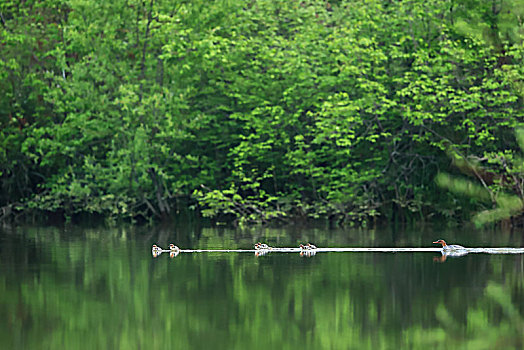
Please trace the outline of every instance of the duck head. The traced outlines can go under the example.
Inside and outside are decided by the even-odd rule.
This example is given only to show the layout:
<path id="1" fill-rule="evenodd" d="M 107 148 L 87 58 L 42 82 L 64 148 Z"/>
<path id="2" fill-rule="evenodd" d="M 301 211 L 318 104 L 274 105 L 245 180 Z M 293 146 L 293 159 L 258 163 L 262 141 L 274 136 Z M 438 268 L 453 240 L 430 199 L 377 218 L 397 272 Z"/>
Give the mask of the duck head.
<path id="1" fill-rule="evenodd" d="M 441 239 L 438 240 L 431 243 L 437 244 L 441 244 L 443 248 L 444 247 L 447 245 L 445 241 Z"/>

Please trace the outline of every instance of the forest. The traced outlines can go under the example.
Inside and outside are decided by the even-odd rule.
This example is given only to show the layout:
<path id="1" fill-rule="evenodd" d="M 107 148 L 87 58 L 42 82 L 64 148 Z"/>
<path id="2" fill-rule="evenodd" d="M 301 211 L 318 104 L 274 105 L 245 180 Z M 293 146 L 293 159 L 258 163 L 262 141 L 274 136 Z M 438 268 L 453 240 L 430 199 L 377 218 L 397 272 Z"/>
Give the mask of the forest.
<path id="1" fill-rule="evenodd" d="M 149 221 L 166 220 L 188 211 L 215 221 L 240 224 L 281 223 L 321 219 L 340 225 L 369 225 L 380 221 L 407 222 L 436 219 L 451 222 L 475 221 L 477 225 L 505 222 L 524 226 L 524 7 L 521 0 L 328 0 L 190 0 L 39 0 L 5 0 L 0 3 L 0 220 L 51 218 L 70 220 L 83 216 L 114 220 Z"/>

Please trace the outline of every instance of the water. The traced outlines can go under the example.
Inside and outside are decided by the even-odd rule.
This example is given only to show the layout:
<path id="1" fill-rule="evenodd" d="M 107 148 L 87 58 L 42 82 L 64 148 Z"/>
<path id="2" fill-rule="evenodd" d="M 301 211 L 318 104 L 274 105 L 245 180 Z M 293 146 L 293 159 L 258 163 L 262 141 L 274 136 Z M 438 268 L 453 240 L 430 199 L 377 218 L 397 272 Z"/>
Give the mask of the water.
<path id="1" fill-rule="evenodd" d="M 145 228 L 91 229 L 77 227 L 19 227 L 0 229 L 0 345 L 6 349 L 248 349 L 369 349 L 412 348 L 519 349 L 524 346 L 524 255 L 502 255 L 474 254 L 444 260 L 438 252 L 392 253 L 366 252 L 324 252 L 310 258 L 302 257 L 297 253 L 273 253 L 258 258 L 251 253 L 183 253 L 172 260 L 167 253 L 153 259 L 150 249 L 153 242 L 165 247 L 172 241 L 183 248 L 216 249 L 250 248 L 257 240 L 281 247 L 295 247 L 300 243 L 311 242 L 323 247 L 432 247 L 431 242 L 438 238 L 471 247 L 524 247 L 523 236 L 501 232 L 453 230 L 436 232 L 426 229 L 412 231 L 338 230 L 306 229 L 302 228 L 233 230 L 229 229 Z"/>

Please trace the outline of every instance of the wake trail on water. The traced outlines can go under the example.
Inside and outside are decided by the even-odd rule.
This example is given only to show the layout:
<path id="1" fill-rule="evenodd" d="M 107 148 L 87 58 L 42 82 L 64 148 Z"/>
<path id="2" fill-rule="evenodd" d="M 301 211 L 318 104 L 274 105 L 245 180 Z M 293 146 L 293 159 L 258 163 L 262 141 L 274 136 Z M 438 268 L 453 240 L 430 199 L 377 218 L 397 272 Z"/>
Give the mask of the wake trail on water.
<path id="1" fill-rule="evenodd" d="M 318 253 L 325 252 L 387 252 L 391 253 L 404 252 L 441 252 L 442 254 L 463 253 L 505 254 L 524 254 L 524 248 L 512 248 L 508 247 L 492 248 L 466 248 L 457 250 L 447 251 L 441 248 L 417 248 L 405 247 L 401 248 L 385 247 L 374 248 L 364 247 L 340 248 L 317 248 L 309 250 L 304 250 L 300 248 L 278 248 L 272 247 L 268 249 L 180 249 L 179 253 L 253 253 L 257 252 L 276 253 L 289 253 L 312 252 Z M 161 252 L 169 252 L 171 251 L 162 249 Z"/>

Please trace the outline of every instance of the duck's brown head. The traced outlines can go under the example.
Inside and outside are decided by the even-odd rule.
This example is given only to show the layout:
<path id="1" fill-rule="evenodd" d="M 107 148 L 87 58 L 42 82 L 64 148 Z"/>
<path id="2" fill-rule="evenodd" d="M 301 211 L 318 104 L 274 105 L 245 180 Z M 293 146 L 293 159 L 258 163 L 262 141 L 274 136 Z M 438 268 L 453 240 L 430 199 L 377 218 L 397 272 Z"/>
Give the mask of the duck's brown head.
<path id="1" fill-rule="evenodd" d="M 438 244 L 440 244 L 444 247 L 447 245 L 445 241 L 441 239 L 438 240 L 431 243 Z"/>

